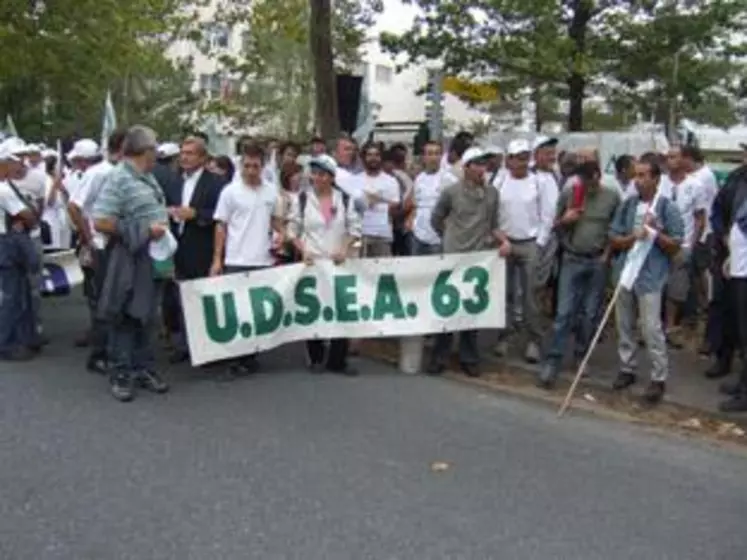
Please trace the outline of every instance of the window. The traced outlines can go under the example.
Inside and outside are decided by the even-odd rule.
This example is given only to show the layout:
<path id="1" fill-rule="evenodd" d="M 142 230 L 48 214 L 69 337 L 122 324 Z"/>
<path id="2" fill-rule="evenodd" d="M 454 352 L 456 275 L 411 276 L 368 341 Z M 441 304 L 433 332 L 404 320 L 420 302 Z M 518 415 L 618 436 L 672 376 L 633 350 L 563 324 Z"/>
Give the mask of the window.
<path id="1" fill-rule="evenodd" d="M 204 29 L 203 40 L 209 49 L 228 49 L 230 42 L 230 30 L 225 25 L 217 24 L 208 24 Z"/>
<path id="2" fill-rule="evenodd" d="M 200 92 L 210 98 L 217 98 L 221 96 L 221 93 L 223 82 L 220 75 L 216 73 L 212 74 L 200 74 L 199 79 L 199 88 Z"/>
<path id="3" fill-rule="evenodd" d="M 389 84 L 392 82 L 393 75 L 393 71 L 390 67 L 383 65 L 376 65 L 375 70 L 375 79 L 376 83 Z"/>

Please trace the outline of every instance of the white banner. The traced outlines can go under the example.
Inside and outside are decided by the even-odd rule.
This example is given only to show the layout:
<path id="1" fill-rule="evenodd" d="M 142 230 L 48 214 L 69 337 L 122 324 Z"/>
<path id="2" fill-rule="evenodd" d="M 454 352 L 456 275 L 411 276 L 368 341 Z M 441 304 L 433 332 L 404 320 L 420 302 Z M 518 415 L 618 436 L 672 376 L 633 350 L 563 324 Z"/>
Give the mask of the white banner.
<path id="1" fill-rule="evenodd" d="M 266 350 L 289 342 L 310 339 L 391 337 L 473 329 L 498 328 L 505 326 L 505 262 L 495 251 L 456 255 L 350 260 L 339 266 L 325 260 L 310 266 L 299 264 L 184 282 L 180 286 L 192 364 L 197 365 Z"/>
<path id="2" fill-rule="evenodd" d="M 77 257 L 74 250 L 68 250 L 59 252 L 45 254 L 43 260 L 43 264 L 41 284 L 41 292 L 43 296 L 61 295 L 65 295 L 69 294 L 72 288 L 83 283 L 83 274 Z"/>

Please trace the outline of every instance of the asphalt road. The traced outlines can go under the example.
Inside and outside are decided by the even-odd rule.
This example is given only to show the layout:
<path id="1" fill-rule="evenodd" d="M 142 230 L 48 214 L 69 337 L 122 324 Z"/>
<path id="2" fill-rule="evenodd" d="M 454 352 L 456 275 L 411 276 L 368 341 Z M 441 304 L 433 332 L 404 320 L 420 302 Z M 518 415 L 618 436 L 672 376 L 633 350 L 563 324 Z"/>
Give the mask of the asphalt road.
<path id="1" fill-rule="evenodd" d="M 169 371 L 174 391 L 165 397 L 146 395 L 127 405 L 109 398 L 104 380 L 82 370 L 83 352 L 69 348 L 82 317 L 70 300 L 48 304 L 49 328 L 55 340 L 41 361 L 19 366 L 0 365 L 0 560 L 79 560 L 358 559 L 655 560 L 741 560 L 747 556 L 747 458 L 735 452 L 675 437 L 656 436 L 629 425 L 575 415 L 558 422 L 551 410 L 446 380 L 400 375 L 385 366 L 361 363 L 364 375 L 356 379 L 312 375 L 299 368 L 299 357 L 287 349 L 274 352 L 265 360 L 266 372 L 250 380 L 218 384 L 206 372 Z M 447 470 L 433 472 L 433 462 L 447 463 Z"/>

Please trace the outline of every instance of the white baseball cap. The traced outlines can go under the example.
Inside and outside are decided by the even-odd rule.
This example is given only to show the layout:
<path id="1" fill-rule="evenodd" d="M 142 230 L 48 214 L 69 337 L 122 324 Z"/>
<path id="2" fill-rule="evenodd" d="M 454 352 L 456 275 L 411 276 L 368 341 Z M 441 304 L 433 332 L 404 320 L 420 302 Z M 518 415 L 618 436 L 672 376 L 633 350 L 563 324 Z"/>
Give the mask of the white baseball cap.
<path id="1" fill-rule="evenodd" d="M 157 153 L 158 157 L 165 158 L 170 158 L 175 156 L 180 153 L 180 146 L 173 142 L 167 142 L 159 145 L 157 149 Z"/>
<path id="2" fill-rule="evenodd" d="M 524 153 L 529 153 L 532 151 L 528 141 L 524 139 L 517 139 L 510 142 L 507 149 L 507 154 L 510 156 L 515 156 Z"/>
<path id="3" fill-rule="evenodd" d="M 503 155 L 505 151 L 501 148 L 495 145 L 489 145 L 484 148 L 485 153 L 490 156 L 496 156 Z"/>
<path id="4" fill-rule="evenodd" d="M 314 157 L 309 161 L 309 165 L 312 169 L 317 168 L 322 170 L 334 176 L 337 174 L 338 166 L 334 159 L 330 156 L 326 154 L 322 154 Z"/>
<path id="5" fill-rule="evenodd" d="M 17 152 L 19 146 L 19 142 L 23 144 L 19 138 L 11 137 L 0 142 L 0 161 L 6 162 L 11 161 L 19 162 L 21 159 Z"/>
<path id="6" fill-rule="evenodd" d="M 487 159 L 491 154 L 487 152 L 483 149 L 479 147 L 471 147 L 464 152 L 461 159 L 461 164 L 464 166 L 474 162 Z"/>
<path id="7" fill-rule="evenodd" d="M 533 150 L 536 150 L 540 148 L 545 147 L 554 146 L 558 144 L 558 139 L 553 137 L 549 137 L 544 135 L 540 135 L 535 138 L 533 142 Z"/>
<path id="8" fill-rule="evenodd" d="M 79 158 L 80 159 L 93 159 L 99 155 L 99 147 L 97 143 L 90 139 L 83 139 L 76 141 L 71 151 L 66 156 L 68 160 Z"/>

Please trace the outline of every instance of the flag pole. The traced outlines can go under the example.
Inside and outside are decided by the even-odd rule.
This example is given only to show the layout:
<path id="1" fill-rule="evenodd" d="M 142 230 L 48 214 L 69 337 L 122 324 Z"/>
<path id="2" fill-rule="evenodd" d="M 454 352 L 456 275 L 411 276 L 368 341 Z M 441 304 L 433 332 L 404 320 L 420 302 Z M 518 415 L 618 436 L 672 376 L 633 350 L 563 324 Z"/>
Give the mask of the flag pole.
<path id="1" fill-rule="evenodd" d="M 618 282 L 600 323 L 593 338 L 590 343 L 585 355 L 577 371 L 574 379 L 558 412 L 558 418 L 562 417 L 569 407 L 576 389 L 581 379 L 591 355 L 597 344 L 613 310 L 622 288 L 622 282 Z"/>

